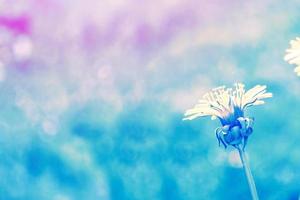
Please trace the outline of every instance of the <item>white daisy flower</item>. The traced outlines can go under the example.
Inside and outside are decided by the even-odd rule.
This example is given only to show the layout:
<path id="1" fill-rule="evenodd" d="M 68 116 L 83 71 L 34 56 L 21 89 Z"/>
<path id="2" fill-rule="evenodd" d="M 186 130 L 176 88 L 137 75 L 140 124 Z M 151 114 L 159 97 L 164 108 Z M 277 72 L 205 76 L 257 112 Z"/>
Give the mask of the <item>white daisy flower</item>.
<path id="1" fill-rule="evenodd" d="M 244 116 L 244 112 L 246 108 L 256 105 L 265 104 L 263 99 L 272 97 L 272 93 L 266 92 L 266 86 L 258 85 L 247 91 L 245 91 L 243 84 L 237 83 L 234 88 L 227 88 L 224 86 L 216 88 L 209 92 L 205 94 L 201 100 L 193 108 L 186 111 L 183 120 L 190 120 L 194 119 L 198 117 L 211 116 L 213 119 L 218 118 L 223 126 L 216 129 L 216 135 L 218 139 L 226 148 L 227 145 L 232 145 L 234 146 L 243 143 L 245 148 L 248 136 L 252 133 L 253 118 L 248 118 Z"/>
<path id="2" fill-rule="evenodd" d="M 290 43 L 290 48 L 286 50 L 286 54 L 284 58 L 284 60 L 288 62 L 290 64 L 295 64 L 296 66 L 297 67 L 293 70 L 298 74 L 296 75 L 300 76 L 300 39 L 298 36 L 295 40 L 291 40 Z"/>

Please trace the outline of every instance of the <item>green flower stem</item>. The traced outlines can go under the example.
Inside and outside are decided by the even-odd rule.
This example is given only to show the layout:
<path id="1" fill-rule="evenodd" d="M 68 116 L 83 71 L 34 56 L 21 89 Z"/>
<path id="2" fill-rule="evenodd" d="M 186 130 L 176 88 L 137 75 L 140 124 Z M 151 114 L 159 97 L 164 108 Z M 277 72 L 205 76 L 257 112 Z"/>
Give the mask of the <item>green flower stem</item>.
<path id="1" fill-rule="evenodd" d="M 259 200 L 255 184 L 253 177 L 251 172 L 249 163 L 246 157 L 245 152 L 241 146 L 237 146 L 239 153 L 243 166 L 247 179 L 251 194 L 253 200 Z"/>

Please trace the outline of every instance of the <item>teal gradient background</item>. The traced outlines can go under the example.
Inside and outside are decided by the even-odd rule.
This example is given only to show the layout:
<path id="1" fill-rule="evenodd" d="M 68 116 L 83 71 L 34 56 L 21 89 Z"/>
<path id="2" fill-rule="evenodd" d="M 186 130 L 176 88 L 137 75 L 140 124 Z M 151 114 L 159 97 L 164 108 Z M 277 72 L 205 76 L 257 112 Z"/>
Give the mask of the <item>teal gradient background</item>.
<path id="1" fill-rule="evenodd" d="M 247 89 L 259 84 L 267 85 L 274 96 L 265 105 L 249 108 L 247 115 L 255 118 L 254 132 L 249 139 L 246 148 L 260 198 L 266 200 L 298 200 L 300 193 L 300 122 L 300 80 L 293 71 L 293 67 L 282 60 L 290 40 L 300 35 L 300 23 L 299 0 L 275 1 L 271 0 L 255 1 L 153 0 L 107 0 L 103 1 L 91 0 L 0 0 L 0 200 L 169 200 L 230 199 L 249 200 L 250 196 L 246 180 L 237 152 L 231 148 L 225 150 L 219 146 L 213 130 L 221 124 L 206 118 L 189 121 L 182 121 L 184 111 L 192 107 L 203 94 L 212 88 L 222 85 L 231 86 L 236 82 L 244 82 Z"/>

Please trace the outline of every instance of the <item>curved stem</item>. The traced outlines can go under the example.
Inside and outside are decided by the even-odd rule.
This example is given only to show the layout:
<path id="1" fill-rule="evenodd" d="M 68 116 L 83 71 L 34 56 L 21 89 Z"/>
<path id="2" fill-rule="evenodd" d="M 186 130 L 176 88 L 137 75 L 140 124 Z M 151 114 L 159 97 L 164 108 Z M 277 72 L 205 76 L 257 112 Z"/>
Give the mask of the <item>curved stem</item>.
<path id="1" fill-rule="evenodd" d="M 237 146 L 239 153 L 243 166 L 247 179 L 251 194 L 253 200 L 259 200 L 255 184 L 253 177 L 251 172 L 249 163 L 245 155 L 245 153 L 242 147 L 241 146 Z"/>

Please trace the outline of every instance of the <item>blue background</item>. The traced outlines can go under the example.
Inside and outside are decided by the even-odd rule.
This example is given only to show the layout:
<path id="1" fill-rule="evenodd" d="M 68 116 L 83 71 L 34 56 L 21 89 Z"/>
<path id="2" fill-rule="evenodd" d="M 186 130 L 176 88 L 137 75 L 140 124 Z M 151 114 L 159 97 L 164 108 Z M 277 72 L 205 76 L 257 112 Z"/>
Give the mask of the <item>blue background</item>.
<path id="1" fill-rule="evenodd" d="M 271 200 L 298 200 L 300 193 L 300 149 L 299 145 L 300 137 L 300 80 L 293 71 L 293 67 L 282 60 L 291 39 L 300 35 L 299 1 L 197 1 L 193 0 L 183 1 L 122 1 L 116 0 L 99 2 L 95 0 L 79 1 L 37 0 L 23 1 L 10 0 L 0 2 L 0 200 L 22 199 L 39 200 L 95 200 L 146 200 L 251 199 L 246 179 L 236 149 L 219 147 L 213 130 L 221 124 L 206 118 L 189 121 L 181 121 L 185 110 L 192 107 L 203 94 L 212 88 L 222 85 L 231 86 L 236 82 L 243 82 L 248 90 L 258 84 L 267 85 L 267 90 L 275 96 L 266 100 L 266 105 L 248 108 L 247 115 L 255 118 L 254 132 L 249 139 L 246 149 L 260 198 Z"/>

